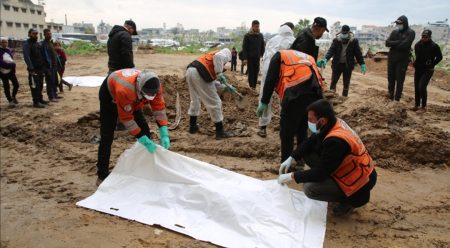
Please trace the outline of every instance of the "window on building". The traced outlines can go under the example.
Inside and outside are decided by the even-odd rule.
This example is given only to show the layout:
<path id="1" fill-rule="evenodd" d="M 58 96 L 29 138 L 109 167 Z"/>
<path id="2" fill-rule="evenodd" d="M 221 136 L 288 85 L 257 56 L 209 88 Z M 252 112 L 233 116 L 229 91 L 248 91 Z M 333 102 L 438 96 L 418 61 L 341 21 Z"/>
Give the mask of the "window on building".
<path id="1" fill-rule="evenodd" d="M 35 14 L 35 10 L 34 9 L 30 9 L 31 14 Z"/>
<path id="2" fill-rule="evenodd" d="M 39 25 L 39 28 L 42 29 L 45 27 L 43 25 Z"/>
<path id="3" fill-rule="evenodd" d="M 27 11 L 27 9 L 25 8 L 21 8 L 21 11 L 24 13 L 28 12 Z"/>
<path id="4" fill-rule="evenodd" d="M 17 23 L 16 21 L 15 26 L 19 28 L 21 27 L 21 23 Z"/>
<path id="5" fill-rule="evenodd" d="M 51 26 L 49 25 L 46 27 L 49 29 L 51 29 Z"/>
<path id="6" fill-rule="evenodd" d="M 32 24 L 33 29 L 34 28 L 37 28 L 37 24 Z"/>
<path id="7" fill-rule="evenodd" d="M 8 5 L 3 5 L 5 10 L 8 11 L 10 10 L 10 6 Z"/>
<path id="8" fill-rule="evenodd" d="M 40 15 L 43 13 L 41 11 L 37 11 L 37 14 Z"/>
<path id="9" fill-rule="evenodd" d="M 16 13 L 17 12 L 19 11 L 19 7 L 13 7 L 13 9 Z"/>
<path id="10" fill-rule="evenodd" d="M 13 22 L 6 22 L 7 27 L 13 27 Z"/>
<path id="11" fill-rule="evenodd" d="M 27 23 L 22 24 L 24 25 L 24 28 L 29 28 L 29 24 Z"/>

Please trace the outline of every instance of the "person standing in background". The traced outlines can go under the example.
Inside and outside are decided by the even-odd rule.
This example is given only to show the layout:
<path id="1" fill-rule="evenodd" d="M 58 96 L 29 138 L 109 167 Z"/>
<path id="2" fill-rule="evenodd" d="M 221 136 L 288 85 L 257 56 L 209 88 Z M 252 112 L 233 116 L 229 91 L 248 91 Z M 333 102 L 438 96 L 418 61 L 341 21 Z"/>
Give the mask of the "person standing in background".
<path id="1" fill-rule="evenodd" d="M 264 43 L 264 38 L 260 31 L 260 24 L 258 20 L 252 21 L 252 26 L 249 32 L 244 36 L 242 49 L 243 51 L 244 64 L 247 64 L 248 68 L 248 80 L 250 88 L 256 91 L 256 87 L 260 66 L 260 60 L 264 53 L 265 46 Z"/>
<path id="2" fill-rule="evenodd" d="M 237 61 L 237 52 L 235 47 L 233 47 L 231 51 L 232 58 L 231 59 L 231 71 L 236 71 Z"/>
<path id="3" fill-rule="evenodd" d="M 2 81 L 5 95 L 11 107 L 15 106 L 18 102 L 16 98 L 17 93 L 19 88 L 19 84 L 16 75 L 16 64 L 13 59 L 12 51 L 8 47 L 8 41 L 6 37 L 0 37 L 0 77 Z M 9 80 L 13 85 L 13 90 L 11 96 Z"/>

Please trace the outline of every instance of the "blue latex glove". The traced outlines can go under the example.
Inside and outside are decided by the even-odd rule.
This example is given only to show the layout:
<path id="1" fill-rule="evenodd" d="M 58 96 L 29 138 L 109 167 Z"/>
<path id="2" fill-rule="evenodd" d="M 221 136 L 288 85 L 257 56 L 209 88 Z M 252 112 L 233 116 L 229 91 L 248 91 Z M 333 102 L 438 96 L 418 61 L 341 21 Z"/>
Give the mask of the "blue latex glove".
<path id="1" fill-rule="evenodd" d="M 256 110 L 257 117 L 261 117 L 264 111 L 267 109 L 268 105 L 264 103 L 260 102 L 258 106 L 257 111 Z"/>
<path id="2" fill-rule="evenodd" d="M 321 59 L 317 61 L 317 66 L 323 68 L 325 68 L 326 65 L 328 60 L 325 58 Z"/>
<path id="3" fill-rule="evenodd" d="M 229 84 L 228 84 L 225 90 L 232 93 L 238 92 L 237 91 L 235 87 Z"/>
<path id="4" fill-rule="evenodd" d="M 364 64 L 361 65 L 361 70 L 362 74 L 365 74 L 367 70 L 366 65 Z"/>
<path id="5" fill-rule="evenodd" d="M 228 82 L 224 74 L 222 73 L 221 72 L 218 76 L 218 80 L 221 84 L 225 84 L 228 83 Z"/>
<path id="6" fill-rule="evenodd" d="M 165 149 L 169 149 L 170 147 L 170 140 L 167 126 L 161 126 L 159 129 L 160 136 L 161 140 L 161 146 L 165 148 Z"/>
<path id="7" fill-rule="evenodd" d="M 138 138 L 138 142 L 144 146 L 147 150 L 149 153 L 153 153 L 156 149 L 157 148 L 156 144 L 145 135 L 141 136 L 143 137 Z"/>

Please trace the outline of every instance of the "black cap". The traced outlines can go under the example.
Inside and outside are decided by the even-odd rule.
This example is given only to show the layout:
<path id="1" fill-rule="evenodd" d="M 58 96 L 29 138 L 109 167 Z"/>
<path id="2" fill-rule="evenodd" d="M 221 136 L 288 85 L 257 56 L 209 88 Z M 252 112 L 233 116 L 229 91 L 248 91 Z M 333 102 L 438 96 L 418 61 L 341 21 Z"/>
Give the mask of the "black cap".
<path id="1" fill-rule="evenodd" d="M 159 91 L 160 83 L 159 79 L 157 77 L 153 77 L 146 81 L 142 89 L 143 92 L 150 95 L 154 95 Z"/>
<path id="2" fill-rule="evenodd" d="M 38 32 L 36 28 L 30 28 L 28 32 L 28 34 L 31 34 L 33 32 Z"/>
<path id="3" fill-rule="evenodd" d="M 432 31 L 427 29 L 422 32 L 422 36 L 424 36 L 431 37 L 432 33 Z"/>
<path id="4" fill-rule="evenodd" d="M 131 26 L 134 30 L 135 31 L 131 34 L 133 35 L 137 35 L 137 31 L 135 22 L 131 20 L 126 20 L 124 24 L 127 25 Z"/>
<path id="5" fill-rule="evenodd" d="M 350 27 L 347 25 L 343 25 L 341 29 L 341 33 L 346 34 L 349 32 L 350 32 Z"/>
<path id="6" fill-rule="evenodd" d="M 329 32 L 329 30 L 327 28 L 327 23 L 326 19 L 325 19 L 321 17 L 317 17 L 314 19 L 313 26 L 324 27 L 327 32 Z"/>
<path id="7" fill-rule="evenodd" d="M 283 24 L 280 26 L 280 27 L 285 25 L 289 27 L 293 30 L 294 28 L 294 24 L 291 22 L 287 22 Z"/>

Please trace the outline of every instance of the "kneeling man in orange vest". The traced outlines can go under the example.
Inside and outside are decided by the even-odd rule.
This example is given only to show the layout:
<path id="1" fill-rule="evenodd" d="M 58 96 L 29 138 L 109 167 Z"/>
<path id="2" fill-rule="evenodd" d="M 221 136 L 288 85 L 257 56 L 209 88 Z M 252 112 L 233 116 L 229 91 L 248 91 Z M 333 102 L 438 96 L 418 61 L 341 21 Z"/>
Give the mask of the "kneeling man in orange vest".
<path id="1" fill-rule="evenodd" d="M 322 99 L 314 102 L 308 106 L 308 125 L 312 135 L 299 146 L 280 166 L 278 182 L 281 184 L 294 180 L 298 183 L 304 183 L 304 191 L 307 197 L 317 200 L 340 203 L 333 209 L 334 215 L 343 215 L 348 213 L 355 208 L 365 205 L 370 200 L 370 192 L 376 183 L 377 178 L 377 174 L 375 170 L 375 163 L 359 137 L 343 120 L 336 118 L 332 106 L 327 100 Z M 288 173 L 293 160 L 299 161 L 302 158 L 311 169 L 292 172 Z"/>

